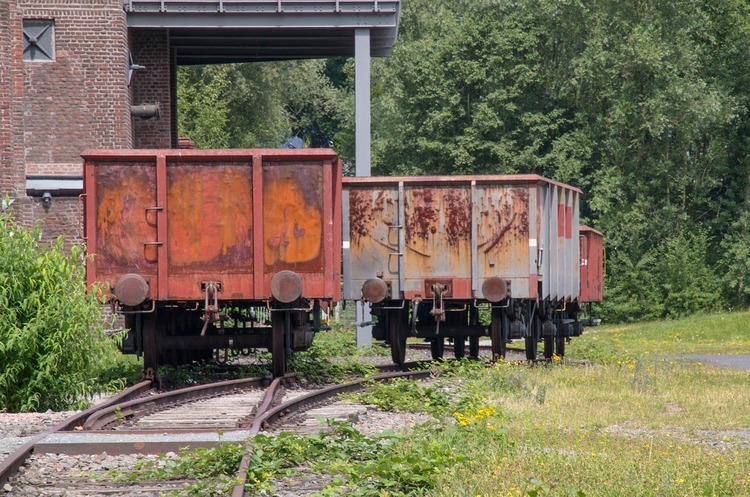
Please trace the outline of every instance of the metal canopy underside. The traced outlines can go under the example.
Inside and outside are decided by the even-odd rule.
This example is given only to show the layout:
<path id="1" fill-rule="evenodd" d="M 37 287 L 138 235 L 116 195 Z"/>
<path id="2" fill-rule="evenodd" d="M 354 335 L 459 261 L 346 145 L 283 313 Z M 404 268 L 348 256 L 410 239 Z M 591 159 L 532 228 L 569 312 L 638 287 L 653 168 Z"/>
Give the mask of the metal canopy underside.
<path id="1" fill-rule="evenodd" d="M 174 48 L 179 65 L 264 61 L 309 58 L 323 58 L 354 55 L 354 33 L 357 28 L 370 29 L 370 56 L 389 56 L 396 39 L 400 13 L 400 0 L 132 0 L 126 0 L 125 8 L 129 28 L 157 28 L 170 30 L 170 45 Z"/>

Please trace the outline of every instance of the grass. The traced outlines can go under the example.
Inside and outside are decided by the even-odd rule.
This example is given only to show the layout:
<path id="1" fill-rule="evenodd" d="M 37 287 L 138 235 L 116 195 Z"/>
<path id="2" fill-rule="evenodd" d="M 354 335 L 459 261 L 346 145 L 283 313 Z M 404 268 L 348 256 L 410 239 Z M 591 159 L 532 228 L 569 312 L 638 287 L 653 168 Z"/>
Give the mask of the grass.
<path id="1" fill-rule="evenodd" d="M 437 495 L 519 496 L 524 495 L 567 495 L 583 492 L 586 496 L 750 495 L 750 387 L 750 372 L 712 369 L 702 365 L 672 364 L 660 360 L 608 365 L 547 367 L 537 368 L 507 364 L 497 365 L 480 381 L 492 395 L 489 402 L 502 414 L 514 449 L 495 453 L 489 449 L 473 460 L 471 484 L 447 477 Z M 540 398 L 540 389 L 547 393 Z"/>
<path id="2" fill-rule="evenodd" d="M 461 495 L 491 497 L 558 495 L 617 496 L 750 496 L 750 371 L 717 368 L 696 362 L 665 360 L 664 355 L 750 352 L 750 316 L 747 312 L 698 317 L 675 321 L 588 329 L 586 334 L 570 343 L 570 355 L 597 359 L 585 364 L 570 362 L 552 368 L 502 363 L 495 365 L 473 384 L 489 396 L 489 404 L 501 414 L 512 447 L 497 451 L 489 446 L 473 458 L 470 464 L 447 472 L 429 495 Z"/>
<path id="3" fill-rule="evenodd" d="M 733 312 L 720 314 L 700 315 L 678 320 L 672 320 L 623 325 L 617 325 L 587 328 L 585 333 L 575 340 L 570 352 L 572 356 L 603 360 L 612 356 L 618 358 L 658 354 L 750 354 L 750 312 Z"/>

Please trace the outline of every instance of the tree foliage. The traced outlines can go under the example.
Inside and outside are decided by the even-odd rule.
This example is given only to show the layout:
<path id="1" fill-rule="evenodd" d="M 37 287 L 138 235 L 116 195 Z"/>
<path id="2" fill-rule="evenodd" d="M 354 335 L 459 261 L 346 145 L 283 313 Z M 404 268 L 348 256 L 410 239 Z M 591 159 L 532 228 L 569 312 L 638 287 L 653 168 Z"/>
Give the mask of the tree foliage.
<path id="1" fill-rule="evenodd" d="M 191 137 L 199 148 L 242 148 L 265 147 L 274 148 L 282 146 L 288 138 L 299 137 L 306 147 L 328 147 L 336 143 L 339 153 L 347 157 L 347 151 L 353 151 L 351 125 L 353 113 L 351 87 L 331 77 L 343 73 L 345 67 L 333 61 L 308 60 L 276 63 L 235 64 L 179 67 L 178 72 L 178 127 L 180 135 Z"/>
<path id="2" fill-rule="evenodd" d="M 107 386 L 101 384 L 98 376 L 110 359 L 118 354 L 114 342 L 104 335 L 100 302 L 94 294 L 86 291 L 82 247 L 73 247 L 70 253 L 63 251 L 62 238 L 50 246 L 39 246 L 41 230 L 22 227 L 7 214 L 0 213 L 0 365 L 0 411 L 18 412 L 23 411 L 64 410 L 78 407 L 87 403 L 92 394 L 103 390 Z"/>
<path id="3" fill-rule="evenodd" d="M 605 316 L 617 320 L 666 317 L 724 306 L 745 305 L 750 284 L 750 258 L 747 254 L 750 182 L 750 5 L 744 0 L 608 0 L 592 2 L 577 0 L 411 0 L 403 3 L 399 35 L 392 57 L 372 61 L 373 174 L 446 174 L 535 173 L 575 185 L 583 190 L 582 220 L 605 233 L 608 256 Z M 268 77 L 269 88 L 280 87 L 278 99 L 268 123 L 287 123 L 284 133 L 326 138 L 349 160 L 353 159 L 353 111 L 350 63 L 310 61 L 284 65 L 282 78 Z M 243 107 L 230 103 L 227 113 L 245 112 Z M 272 69 L 251 65 L 254 76 Z M 315 147 L 323 140 L 307 138 L 304 143 Z"/>
<path id="4" fill-rule="evenodd" d="M 583 220 L 605 233 L 608 256 L 606 317 L 616 320 L 668 317 L 744 301 L 750 268 L 743 246 L 747 238 L 742 218 L 750 200 L 747 121 L 748 69 L 743 55 L 750 47 L 748 5 L 742 1 L 650 0 L 583 2 L 576 0 L 456 0 L 436 3 L 414 0 L 404 4 L 400 40 L 391 59 L 376 63 L 374 172 L 382 174 L 537 173 L 578 186 L 584 190 Z"/>

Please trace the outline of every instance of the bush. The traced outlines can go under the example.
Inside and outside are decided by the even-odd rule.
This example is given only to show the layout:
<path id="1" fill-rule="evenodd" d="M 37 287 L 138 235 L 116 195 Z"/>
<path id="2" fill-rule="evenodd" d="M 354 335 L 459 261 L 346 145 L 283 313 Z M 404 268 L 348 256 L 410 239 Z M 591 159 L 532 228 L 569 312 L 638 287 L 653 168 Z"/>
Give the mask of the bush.
<path id="1" fill-rule="evenodd" d="M 639 256 L 631 257 L 626 254 L 616 254 L 608 260 L 608 269 L 611 275 L 605 283 L 605 297 L 602 309 L 606 319 L 612 322 L 629 322 L 681 317 L 697 312 L 712 312 L 723 308 L 725 304 L 721 294 L 720 279 L 711 263 L 708 251 L 709 237 L 700 230 L 696 233 L 667 233 L 664 239 Z"/>
<path id="2" fill-rule="evenodd" d="M 23 228 L 7 214 L 0 214 L 0 366 L 0 411 L 21 412 L 25 411 L 62 410 L 82 407 L 93 394 L 104 389 L 97 376 L 118 354 L 115 343 L 104 334 L 100 301 L 93 292 L 86 292 L 83 246 L 74 246 L 67 254 L 63 249 L 62 238 L 47 246 L 40 246 L 41 228 Z"/>

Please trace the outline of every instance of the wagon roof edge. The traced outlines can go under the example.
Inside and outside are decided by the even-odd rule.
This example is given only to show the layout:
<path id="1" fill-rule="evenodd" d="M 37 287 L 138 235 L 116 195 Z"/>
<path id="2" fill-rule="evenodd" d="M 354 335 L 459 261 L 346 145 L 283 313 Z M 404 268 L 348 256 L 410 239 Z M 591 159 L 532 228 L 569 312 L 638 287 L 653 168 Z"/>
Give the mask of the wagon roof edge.
<path id="1" fill-rule="evenodd" d="M 521 174 L 517 175 L 482 175 L 428 176 L 398 176 L 376 177 L 344 177 L 343 180 L 344 185 L 382 185 L 403 183 L 414 184 L 452 184 L 469 183 L 473 181 L 480 183 L 491 183 L 495 182 L 512 183 L 545 183 L 558 186 L 578 192 L 579 194 L 583 192 L 579 188 L 541 176 L 533 174 Z"/>
<path id="2" fill-rule="evenodd" d="M 80 155 L 86 161 L 149 160 L 164 156 L 168 159 L 196 158 L 211 159 L 250 159 L 258 155 L 264 158 L 277 160 L 309 158 L 314 159 L 338 159 L 338 155 L 334 150 L 325 148 L 285 149 L 266 149 L 260 148 L 258 149 L 118 149 L 86 149 Z"/>

